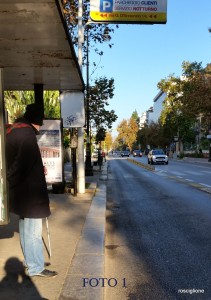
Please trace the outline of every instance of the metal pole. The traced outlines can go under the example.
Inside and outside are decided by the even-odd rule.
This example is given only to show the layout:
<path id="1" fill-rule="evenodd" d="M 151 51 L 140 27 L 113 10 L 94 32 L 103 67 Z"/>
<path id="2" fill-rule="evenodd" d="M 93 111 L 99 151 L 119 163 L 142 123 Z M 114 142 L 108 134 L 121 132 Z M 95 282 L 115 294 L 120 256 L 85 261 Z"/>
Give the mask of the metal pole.
<path id="1" fill-rule="evenodd" d="M 73 147 L 73 144 L 71 148 L 72 160 L 72 172 L 73 184 L 74 196 L 77 196 L 77 171 L 76 154 L 76 147 Z M 75 136 L 76 137 L 75 129 L 73 127 L 71 134 L 71 140 L 72 142 L 72 138 L 73 140 Z"/>
<path id="2" fill-rule="evenodd" d="M 86 177 L 87 176 L 93 176 L 93 171 L 91 161 L 91 148 L 90 129 L 90 96 L 89 77 L 89 27 L 87 26 L 87 37 L 86 41 L 87 51 L 86 74 L 86 81 L 87 85 L 86 90 L 86 111 L 87 125 L 86 123 L 87 131 L 86 130 L 87 134 L 86 153 L 85 170 Z"/>
<path id="3" fill-rule="evenodd" d="M 9 207 L 7 195 L 8 195 L 7 190 L 6 169 L 6 163 L 5 146 L 6 126 L 6 120 L 5 111 L 4 98 L 3 77 L 3 69 L 0 68 L 0 225 L 5 225 L 9 223 Z"/>
<path id="4" fill-rule="evenodd" d="M 49 252 L 49 259 L 52 255 L 51 249 L 50 234 L 48 222 L 48 219 L 46 216 L 46 229 L 48 238 Z"/>
<path id="5" fill-rule="evenodd" d="M 78 128 L 78 193 L 85 193 L 85 172 L 84 153 L 84 128 L 82 128 L 84 127 Z M 82 71 L 82 52 L 83 34 L 82 16 L 83 8 L 83 4 L 82 0 L 79 0 L 78 13 L 78 60 L 81 71 Z"/>

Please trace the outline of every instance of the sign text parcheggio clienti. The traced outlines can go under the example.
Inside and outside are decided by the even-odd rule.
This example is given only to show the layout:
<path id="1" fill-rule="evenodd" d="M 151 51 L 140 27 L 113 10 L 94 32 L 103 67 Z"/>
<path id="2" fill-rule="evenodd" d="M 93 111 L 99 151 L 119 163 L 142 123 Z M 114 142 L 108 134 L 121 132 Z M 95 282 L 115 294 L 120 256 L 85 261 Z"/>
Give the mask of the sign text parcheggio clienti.
<path id="1" fill-rule="evenodd" d="M 165 24 L 167 21 L 167 0 L 148 1 L 134 0 L 90 0 L 90 18 L 95 22 L 120 23 L 128 24 L 132 23 L 157 24 Z"/>

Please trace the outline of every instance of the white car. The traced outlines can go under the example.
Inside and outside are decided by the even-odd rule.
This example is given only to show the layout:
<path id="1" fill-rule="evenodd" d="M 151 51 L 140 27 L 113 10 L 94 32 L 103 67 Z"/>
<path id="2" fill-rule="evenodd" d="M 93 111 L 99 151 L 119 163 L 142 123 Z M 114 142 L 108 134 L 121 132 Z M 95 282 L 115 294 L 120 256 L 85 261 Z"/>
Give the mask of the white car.
<path id="1" fill-rule="evenodd" d="M 148 164 L 154 164 L 159 163 L 168 164 L 168 156 L 166 155 L 162 149 L 153 149 L 155 150 L 150 150 L 148 154 Z"/>
<path id="2" fill-rule="evenodd" d="M 129 157 L 130 155 L 130 151 L 122 151 L 121 153 L 121 157 L 125 157 L 125 156 Z"/>

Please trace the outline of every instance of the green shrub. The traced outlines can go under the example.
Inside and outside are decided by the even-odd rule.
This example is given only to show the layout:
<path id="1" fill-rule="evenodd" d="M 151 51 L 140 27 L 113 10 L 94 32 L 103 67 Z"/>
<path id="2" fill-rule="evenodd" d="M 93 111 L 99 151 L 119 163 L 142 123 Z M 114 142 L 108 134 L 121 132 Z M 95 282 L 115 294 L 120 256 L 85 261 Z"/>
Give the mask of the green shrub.
<path id="1" fill-rule="evenodd" d="M 185 155 L 183 152 L 180 152 L 179 157 L 181 159 L 183 159 Z"/>
<path id="2" fill-rule="evenodd" d="M 185 156 L 186 157 L 201 158 L 205 157 L 204 156 L 202 152 L 195 151 L 194 153 L 186 153 L 184 154 L 183 152 L 183 158 Z"/>

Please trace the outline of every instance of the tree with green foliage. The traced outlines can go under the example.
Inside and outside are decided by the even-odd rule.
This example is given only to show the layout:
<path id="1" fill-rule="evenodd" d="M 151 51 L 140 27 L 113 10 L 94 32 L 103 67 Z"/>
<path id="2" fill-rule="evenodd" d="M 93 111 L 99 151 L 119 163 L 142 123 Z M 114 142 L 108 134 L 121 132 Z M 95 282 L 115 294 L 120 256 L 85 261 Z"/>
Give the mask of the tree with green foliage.
<path id="1" fill-rule="evenodd" d="M 137 110 L 136 110 L 132 113 L 131 118 L 132 118 L 137 121 L 139 118 L 139 116 Z"/>
<path id="2" fill-rule="evenodd" d="M 108 128 L 108 129 L 112 127 L 112 123 L 116 121 L 117 117 L 114 110 L 109 110 L 105 108 L 108 104 L 108 99 L 111 99 L 113 96 L 114 84 L 114 79 L 108 79 L 105 77 L 101 77 L 103 78 L 95 79 L 93 86 L 89 87 L 88 95 L 89 99 L 89 110 L 90 122 L 91 126 L 96 127 L 97 131 L 101 126 L 105 129 Z M 113 45 L 111 42 L 113 33 L 118 27 L 118 25 L 111 25 L 104 23 L 98 23 L 90 22 L 90 1 L 84 0 L 82 6 L 83 4 L 83 14 L 82 18 L 83 30 L 83 37 L 85 42 L 83 44 L 83 65 L 87 64 L 90 72 L 92 75 L 98 67 L 98 65 L 95 60 L 90 67 L 90 62 L 85 61 L 88 57 L 88 52 L 91 49 L 100 56 L 102 56 L 103 52 L 100 48 L 100 44 L 107 43 L 110 49 Z M 79 0 L 63 0 L 63 4 L 64 12 L 65 16 L 74 46 L 77 47 L 78 45 L 78 12 Z M 88 79 L 90 82 L 90 77 Z"/>
<path id="3" fill-rule="evenodd" d="M 107 152 L 110 150 L 111 150 L 113 142 L 113 138 L 112 137 L 111 132 L 107 131 L 106 133 L 105 140 L 105 148 Z"/>
<path id="4" fill-rule="evenodd" d="M 204 120 L 210 121 L 211 102 L 210 91 L 211 86 L 210 84 L 208 70 L 201 67 L 201 63 L 193 62 L 194 63 L 187 62 L 183 62 L 182 66 L 183 72 L 181 78 L 170 75 L 167 79 L 163 79 L 158 83 L 158 87 L 164 92 L 166 93 L 166 98 L 164 102 L 164 107 L 160 117 L 160 119 L 165 131 L 173 140 L 173 136 L 179 136 L 181 142 L 185 142 L 194 143 L 196 134 L 194 131 L 195 124 L 199 115 L 202 114 Z"/>
<path id="5" fill-rule="evenodd" d="M 44 91 L 44 116 L 47 118 L 61 118 L 60 103 L 60 98 L 59 100 L 60 95 L 59 91 Z"/>
<path id="6" fill-rule="evenodd" d="M 132 114 L 131 117 L 132 118 L 136 121 L 138 126 L 139 126 L 140 119 L 138 113 L 136 109 Z"/>
<path id="7" fill-rule="evenodd" d="M 186 65 L 185 73 L 186 79 L 183 83 L 183 93 L 181 96 L 182 108 L 183 112 L 190 116 L 198 117 L 199 113 L 203 115 L 203 125 L 207 127 L 207 131 L 211 125 L 210 120 L 211 122 L 211 64 L 209 64 L 204 68 L 202 68 L 201 63 L 195 66 L 194 62 L 193 64 Z"/>
<path id="8" fill-rule="evenodd" d="M 131 117 L 133 119 L 136 121 L 138 128 L 140 127 L 140 118 L 136 109 L 132 114 Z M 139 131 L 138 129 L 137 136 L 136 140 L 133 145 L 133 149 L 139 149 L 141 146 L 141 142 L 140 137 L 138 133 L 139 133 Z"/>
<path id="9" fill-rule="evenodd" d="M 165 134 L 165 129 L 161 123 L 160 121 L 156 122 L 152 122 L 148 125 L 146 125 L 139 131 L 138 135 L 142 142 L 143 149 L 146 149 L 147 145 L 150 145 L 151 148 L 164 148 L 168 145 L 170 144 L 171 140 L 170 136 Z"/>
<path id="10" fill-rule="evenodd" d="M 211 64 L 209 64 L 203 69 L 201 63 L 193 62 L 182 62 L 182 76 L 178 77 L 172 74 L 158 83 L 158 88 L 166 94 L 162 112 L 158 122 L 149 124 L 138 130 L 137 137 L 134 143 L 136 147 L 139 143 L 144 149 L 148 144 L 152 147 L 160 147 L 164 148 L 174 142 L 174 136 L 179 136 L 181 143 L 194 144 L 197 136 L 200 132 L 202 136 L 200 146 L 207 148 L 207 141 L 206 137 L 211 127 Z M 119 133 L 117 140 L 121 148 L 127 145 L 124 144 L 127 134 L 125 129 L 128 122 L 124 121 L 118 126 Z M 137 118 L 136 110 L 132 115 L 133 120 Z"/>
<path id="11" fill-rule="evenodd" d="M 9 123 L 13 123 L 15 119 L 19 118 L 20 117 L 24 114 L 26 106 L 29 104 L 34 103 L 34 92 L 32 91 L 5 91 L 4 95 L 5 101 L 5 106 L 8 113 L 8 119 Z M 59 91 L 44 91 L 44 116 L 47 118 L 60 118 L 60 110 Z"/>
<path id="12" fill-rule="evenodd" d="M 133 118 L 128 119 L 130 120 L 123 119 L 120 123 L 117 128 L 118 134 L 117 140 L 118 140 L 120 147 L 121 145 L 122 150 L 128 148 L 132 151 L 134 142 L 136 141 L 136 138 L 138 130 L 138 126 L 136 122 Z"/>
<path id="13" fill-rule="evenodd" d="M 83 3 L 83 12 L 82 21 L 84 29 L 84 39 L 86 40 L 88 35 L 89 41 L 93 42 L 91 47 L 94 47 L 94 51 L 100 55 L 103 55 L 103 51 L 102 51 L 96 46 L 109 41 L 108 46 L 111 48 L 113 44 L 111 43 L 112 35 L 119 25 L 111 25 L 104 23 L 93 23 L 89 22 L 90 18 L 89 16 L 90 12 L 90 1 L 84 0 Z M 73 44 L 77 46 L 78 42 L 78 6 L 79 0 L 62 0 L 63 4 L 64 12 L 67 24 L 72 38 Z M 85 57 L 87 52 L 86 44 L 85 42 L 83 46 Z M 106 32 L 106 38 L 104 37 Z"/>
<path id="14" fill-rule="evenodd" d="M 15 119 L 16 119 L 22 116 L 24 112 L 27 105 L 34 102 L 33 97 L 33 95 L 31 91 L 5 91 L 4 94 L 5 103 L 5 107 L 7 111 L 8 115 L 8 121 L 9 123 L 13 123 Z"/>
<path id="15" fill-rule="evenodd" d="M 100 142 L 104 141 L 106 136 L 106 132 L 105 128 L 101 127 L 100 127 L 97 132 L 95 139 L 97 143 Z"/>
<path id="16" fill-rule="evenodd" d="M 161 122 L 164 124 L 167 119 L 171 119 L 171 124 L 174 124 L 174 127 L 177 127 L 180 132 L 183 131 L 183 123 L 186 127 L 184 120 L 188 120 L 189 125 L 193 126 L 196 121 L 197 117 L 201 114 L 203 115 L 203 121 L 207 129 L 210 123 L 211 115 L 211 64 L 207 65 L 203 70 L 201 63 L 193 62 L 194 63 L 187 62 L 183 62 L 182 67 L 183 70 L 182 77 L 180 78 L 170 75 L 167 79 L 163 79 L 158 83 L 158 87 L 167 94 L 164 105 L 164 109 L 161 115 Z"/>
<path id="17" fill-rule="evenodd" d="M 94 85 L 90 87 L 90 98 L 89 102 L 90 114 L 90 122 L 92 126 L 98 129 L 102 127 L 105 129 L 111 129 L 112 127 L 113 122 L 117 121 L 117 116 L 114 111 L 115 110 L 107 110 L 106 108 L 109 104 L 109 99 L 113 98 L 114 93 L 114 80 L 113 78 L 109 79 L 105 77 L 99 77 L 101 78 L 95 80 L 95 84 Z"/>

